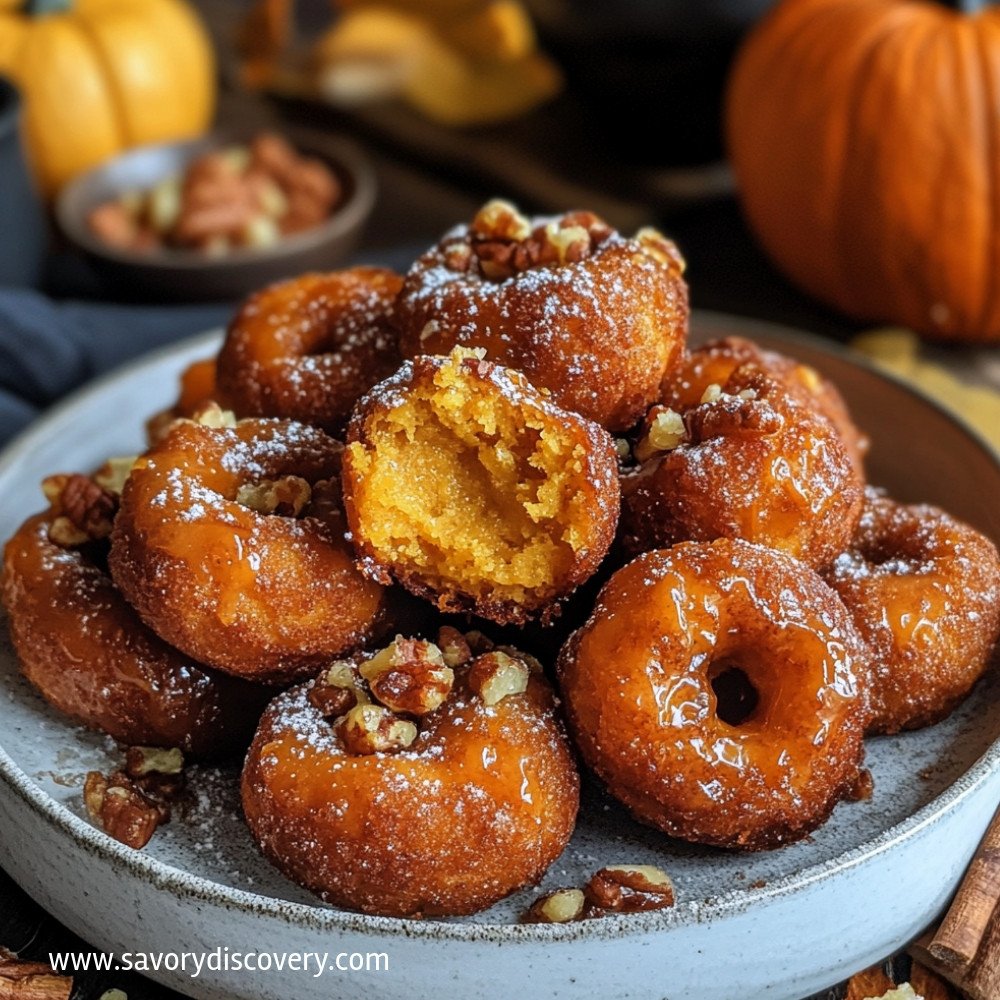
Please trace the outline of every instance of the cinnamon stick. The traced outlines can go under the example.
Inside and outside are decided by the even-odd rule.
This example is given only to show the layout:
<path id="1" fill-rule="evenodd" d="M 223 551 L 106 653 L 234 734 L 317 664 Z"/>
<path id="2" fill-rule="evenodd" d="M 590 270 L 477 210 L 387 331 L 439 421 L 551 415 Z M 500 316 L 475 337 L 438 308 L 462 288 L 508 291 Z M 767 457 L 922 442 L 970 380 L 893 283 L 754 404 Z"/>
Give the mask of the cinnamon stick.
<path id="1" fill-rule="evenodd" d="M 881 997 L 896 986 L 881 967 L 875 967 L 857 974 L 849 980 L 844 1000 L 867 1000 L 873 998 Z"/>
<path id="2" fill-rule="evenodd" d="M 911 971 L 909 980 L 914 992 L 925 1000 L 956 1000 L 957 994 L 944 980 L 921 963 L 914 961 Z"/>
<path id="3" fill-rule="evenodd" d="M 20 961 L 16 955 L 4 948 L 0 948 L 0 1000 L 68 1000 L 72 991 L 73 981 L 71 977 L 57 975 L 47 963 Z"/>
<path id="4" fill-rule="evenodd" d="M 950 966 L 937 960 L 927 949 L 930 941 L 929 936 L 911 946 L 910 951 L 915 961 L 930 968 L 955 986 L 962 996 L 970 1000 L 998 1000 L 1000 996 L 1000 907 L 988 923 L 975 959 L 970 965 L 962 967 Z"/>
<path id="5" fill-rule="evenodd" d="M 958 969 L 968 968 L 976 958 L 989 923 L 1000 898 L 1000 810 L 991 824 L 976 854 L 954 901 L 938 931 L 927 949 L 939 963 Z"/>
<path id="6" fill-rule="evenodd" d="M 958 985 L 972 1000 L 996 1000 L 1000 995 L 1000 909 L 998 909 L 989 921 L 975 959 Z"/>

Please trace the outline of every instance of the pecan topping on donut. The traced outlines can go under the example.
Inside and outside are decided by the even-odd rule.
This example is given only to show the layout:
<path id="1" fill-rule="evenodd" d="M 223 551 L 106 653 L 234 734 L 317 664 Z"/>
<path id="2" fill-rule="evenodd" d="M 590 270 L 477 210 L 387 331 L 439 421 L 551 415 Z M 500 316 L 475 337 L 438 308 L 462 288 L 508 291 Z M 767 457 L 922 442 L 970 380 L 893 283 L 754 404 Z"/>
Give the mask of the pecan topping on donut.
<path id="1" fill-rule="evenodd" d="M 132 778 L 121 770 L 107 777 L 96 771 L 92 771 L 87 774 L 84 787 L 84 802 L 91 817 L 98 822 L 109 836 L 134 849 L 140 849 L 147 844 L 158 826 L 169 820 L 170 810 L 165 804 L 155 802 L 144 793 Z"/>
<path id="2" fill-rule="evenodd" d="M 687 433 L 682 415 L 668 407 L 658 405 L 651 408 L 644 422 L 642 435 L 635 448 L 635 457 L 639 462 L 643 462 L 660 452 L 670 451 L 679 446 L 685 440 Z"/>
<path id="3" fill-rule="evenodd" d="M 307 697 L 311 705 L 319 710 L 325 718 L 334 719 L 344 715 L 358 704 L 358 699 L 355 691 L 347 687 L 337 687 L 322 683 L 318 681 L 310 690 Z"/>
<path id="4" fill-rule="evenodd" d="M 586 899 L 583 892 L 576 888 L 563 888 L 544 895 L 534 902 L 521 920 L 526 923 L 567 923 L 581 919 L 584 915 Z"/>
<path id="5" fill-rule="evenodd" d="M 596 248 L 613 234 L 613 229 L 592 212 L 573 212 L 532 228 L 531 222 L 510 203 L 497 198 L 483 206 L 472 221 L 469 231 L 471 256 L 460 253 L 458 248 L 464 244 L 452 244 L 444 249 L 447 266 L 456 271 L 468 271 L 475 256 L 481 276 L 491 280 L 501 281 L 537 266 L 580 262 L 590 256 Z"/>
<path id="6" fill-rule="evenodd" d="M 200 425 L 216 429 L 233 429 L 237 423 L 235 415 L 231 410 L 223 409 L 217 402 L 211 401 L 195 411 L 189 419 Z"/>
<path id="7" fill-rule="evenodd" d="M 498 649 L 478 656 L 472 663 L 468 679 L 470 688 L 479 695 L 487 706 L 494 706 L 507 696 L 524 693 L 527 689 L 530 673 L 530 668 L 523 658 L 513 656 Z"/>
<path id="8" fill-rule="evenodd" d="M 686 413 L 685 422 L 691 443 L 696 444 L 719 436 L 746 437 L 762 437 L 778 433 L 784 427 L 784 418 L 769 402 L 758 397 L 754 389 L 745 389 L 734 395 L 724 393 L 710 402 L 701 404 Z"/>
<path id="9" fill-rule="evenodd" d="M 87 476 L 80 474 L 48 476 L 42 483 L 42 489 L 56 514 L 49 533 L 50 540 L 57 544 L 69 547 L 79 545 L 91 540 L 100 540 L 109 537 L 118 507 L 118 496 L 103 488 Z"/>
<path id="10" fill-rule="evenodd" d="M 453 668 L 465 665 L 472 658 L 473 654 L 468 638 L 457 629 L 450 626 L 442 626 L 439 630 L 437 644 L 441 651 L 444 661 L 448 666 Z"/>
<path id="11" fill-rule="evenodd" d="M 400 751 L 410 746 L 416 738 L 418 730 L 414 723 L 401 719 L 385 706 L 371 704 L 359 704 L 349 711 L 336 727 L 347 753 L 362 755 Z"/>
<path id="12" fill-rule="evenodd" d="M 311 501 L 312 495 L 310 484 L 304 479 L 295 475 L 288 475 L 274 480 L 263 480 L 257 483 L 245 484 L 239 487 L 236 497 L 236 502 L 249 509 L 261 514 L 271 514 L 295 518 L 299 517 Z"/>
<path id="13" fill-rule="evenodd" d="M 357 666 L 349 660 L 337 660 L 318 677 L 309 691 L 307 697 L 311 705 L 321 712 L 326 719 L 338 719 L 343 716 L 357 705 L 371 703 L 367 693 L 363 688 Z"/>
<path id="14" fill-rule="evenodd" d="M 137 454 L 127 456 L 115 456 L 108 459 L 94 474 L 92 478 L 96 484 L 111 493 L 120 495 L 127 479 L 138 458 Z"/>
<path id="15" fill-rule="evenodd" d="M 360 666 L 360 673 L 368 682 L 373 696 L 392 711 L 415 715 L 424 715 L 438 708 L 450 694 L 454 681 L 454 672 L 444 659 L 441 649 L 433 643 L 398 635 L 394 641 Z"/>
<path id="16" fill-rule="evenodd" d="M 615 865 L 600 869 L 589 881 L 583 891 L 589 906 L 605 912 L 634 913 L 672 907 L 675 901 L 673 885 L 669 876 L 657 867 L 645 865 Z"/>

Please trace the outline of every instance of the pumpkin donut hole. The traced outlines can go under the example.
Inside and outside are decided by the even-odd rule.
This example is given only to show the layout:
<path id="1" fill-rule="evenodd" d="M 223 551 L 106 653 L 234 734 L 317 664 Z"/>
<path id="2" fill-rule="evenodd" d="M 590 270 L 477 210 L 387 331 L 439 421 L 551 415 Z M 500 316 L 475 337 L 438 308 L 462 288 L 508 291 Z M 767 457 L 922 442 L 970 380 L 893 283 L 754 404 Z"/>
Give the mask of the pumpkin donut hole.
<path id="1" fill-rule="evenodd" d="M 721 386 L 714 384 L 700 400 L 680 394 L 677 410 L 665 406 L 653 407 L 644 424 L 634 453 L 644 464 L 622 476 L 624 550 L 633 554 L 689 540 L 706 542 L 716 538 L 737 538 L 784 551 L 814 568 L 826 565 L 847 546 L 862 511 L 864 482 L 832 422 L 760 366 L 749 362 L 737 366 Z"/>
<path id="2" fill-rule="evenodd" d="M 572 834 L 579 805 L 579 778 L 551 688 L 529 656 L 480 648 L 481 637 L 451 630 L 435 644 L 398 637 L 388 649 L 339 662 L 316 680 L 284 692 L 266 709 L 246 761 L 242 779 L 242 802 L 252 836 L 269 859 L 289 877 L 335 905 L 392 917 L 471 914 L 538 880 L 564 850 Z M 376 684 L 381 672 L 408 672 L 419 681 L 428 666 L 449 676 L 448 691 L 429 710 L 404 719 L 376 701 L 385 694 Z M 380 664 L 393 651 L 403 654 Z"/>
<path id="3" fill-rule="evenodd" d="M 108 543 L 105 533 L 118 497 L 92 479 L 84 492 L 78 488 L 88 476 L 51 476 L 45 485 L 52 507 L 27 519 L 6 544 L 0 584 L 0 601 L 8 612 L 11 638 L 24 674 L 50 705 L 90 728 L 102 731 L 123 744 L 181 748 L 191 758 L 216 758 L 245 750 L 268 697 L 266 689 L 209 669 L 171 647 L 144 624 L 112 581 L 107 568 Z M 48 485 L 60 481 L 53 492 Z"/>
<path id="4" fill-rule="evenodd" d="M 723 386 L 738 368 L 749 363 L 765 372 L 806 407 L 826 418 L 833 425 L 859 474 L 863 474 L 863 461 L 870 444 L 869 437 L 854 424 L 845 401 L 836 386 L 812 367 L 775 351 L 765 350 L 751 340 L 734 336 L 711 341 L 691 351 L 680 365 L 670 373 L 664 383 L 660 403 L 680 412 L 698 405 L 713 386 Z"/>
<path id="5" fill-rule="evenodd" d="M 351 424 L 343 471 L 345 507 L 353 537 L 367 572 L 384 583 L 395 577 L 412 592 L 430 598 L 444 611 L 472 611 L 499 623 L 522 622 L 533 612 L 554 613 L 552 603 L 569 594 L 596 570 L 613 539 L 619 508 L 616 453 L 610 435 L 588 420 L 558 409 L 516 372 L 482 361 L 481 352 L 457 350 L 447 357 L 422 357 L 407 365 L 360 403 Z"/>
<path id="6" fill-rule="evenodd" d="M 528 219 L 507 201 L 488 202 L 468 225 L 455 227 L 412 265 L 397 301 L 395 313 L 404 357 L 446 353 L 456 346 L 485 349 L 490 360 L 522 372 L 531 384 L 550 391 L 554 402 L 611 430 L 629 429 L 657 399 L 661 382 L 682 354 L 687 333 L 688 299 L 683 260 L 674 243 L 649 227 L 626 239 L 593 213 L 584 211 Z"/>

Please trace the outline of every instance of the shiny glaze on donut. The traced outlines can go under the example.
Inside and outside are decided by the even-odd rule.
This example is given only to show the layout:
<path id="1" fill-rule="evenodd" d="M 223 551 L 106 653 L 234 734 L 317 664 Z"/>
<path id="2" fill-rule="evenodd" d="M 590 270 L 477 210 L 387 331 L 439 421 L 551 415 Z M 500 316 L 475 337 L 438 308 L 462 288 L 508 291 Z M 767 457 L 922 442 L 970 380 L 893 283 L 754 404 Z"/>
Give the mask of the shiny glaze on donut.
<path id="1" fill-rule="evenodd" d="M 765 350 L 751 340 L 733 336 L 711 341 L 691 351 L 680 365 L 671 372 L 666 379 L 660 402 L 680 412 L 698 405 L 710 384 L 725 385 L 733 372 L 743 364 L 752 363 L 777 381 L 806 406 L 825 416 L 836 428 L 857 470 L 863 474 L 863 458 L 869 447 L 868 437 L 854 424 L 844 400 L 836 386 L 811 367 L 777 352 Z"/>
<path id="2" fill-rule="evenodd" d="M 280 695 L 266 711 L 247 758 L 242 783 L 244 808 L 251 831 L 264 852 L 284 873 L 331 903 L 372 913 L 396 916 L 469 914 L 489 906 L 524 885 L 536 882 L 563 850 L 573 830 L 579 801 L 579 781 L 570 750 L 554 715 L 554 699 L 547 682 L 535 674 L 524 694 L 509 696 L 490 708 L 470 692 L 461 678 L 446 703 L 420 721 L 420 734 L 408 751 L 357 756 L 346 753 L 334 729 L 308 701 L 309 683 Z"/>
<path id="3" fill-rule="evenodd" d="M 931 505 L 905 505 L 868 490 L 865 510 L 852 544 L 823 575 L 849 609 L 861 634 L 874 650 L 876 667 L 872 693 L 874 716 L 870 731 L 890 733 L 931 724 L 946 716 L 962 700 L 987 667 L 1000 630 L 1000 559 L 993 543 L 973 529 Z"/>
<path id="4" fill-rule="evenodd" d="M 623 477 L 622 537 L 628 551 L 636 553 L 686 540 L 705 541 L 720 537 L 737 538 L 782 550 L 816 568 L 829 562 L 846 546 L 859 519 L 863 502 L 863 482 L 832 425 L 752 363 L 738 367 L 722 386 L 725 396 L 697 404 L 682 412 L 687 434 L 679 446 L 650 458 L 637 472 Z"/>
<path id="5" fill-rule="evenodd" d="M 245 749 L 267 699 L 267 690 L 206 668 L 166 644 L 141 621 L 116 588 L 105 567 L 107 542 L 92 542 L 78 548 L 63 548 L 49 540 L 50 513 L 31 516 L 6 544 L 0 591 L 9 616 L 11 637 L 25 676 L 54 707 L 92 728 L 103 731 L 124 744 L 178 747 L 194 758 L 219 757 Z"/>
<path id="6" fill-rule="evenodd" d="M 862 738 L 867 716 L 868 655 L 842 603 L 817 575 L 788 556 L 737 540 L 720 540 L 710 543 L 687 543 L 642 555 L 617 573 L 602 591 L 591 619 L 564 646 L 557 669 L 573 735 L 585 760 L 638 819 L 677 837 L 706 844 L 747 849 L 769 848 L 801 838 L 821 824 L 858 781 L 863 755 Z M 742 670 L 759 699 L 746 718 L 722 721 L 713 677 L 734 668 Z"/>
<path id="7" fill-rule="evenodd" d="M 232 674 L 271 683 L 308 675 L 319 663 L 365 642 L 379 625 L 383 589 L 357 572 L 340 511 L 334 504 L 315 505 L 300 519 L 258 513 L 234 501 L 240 486 L 293 474 L 314 484 L 337 479 L 341 446 L 320 430 L 285 420 L 243 420 L 234 428 L 216 429 L 185 420 L 173 425 L 164 438 L 137 462 L 124 488 L 112 538 L 110 566 L 115 581 L 146 623 L 166 640 L 201 661 Z"/>

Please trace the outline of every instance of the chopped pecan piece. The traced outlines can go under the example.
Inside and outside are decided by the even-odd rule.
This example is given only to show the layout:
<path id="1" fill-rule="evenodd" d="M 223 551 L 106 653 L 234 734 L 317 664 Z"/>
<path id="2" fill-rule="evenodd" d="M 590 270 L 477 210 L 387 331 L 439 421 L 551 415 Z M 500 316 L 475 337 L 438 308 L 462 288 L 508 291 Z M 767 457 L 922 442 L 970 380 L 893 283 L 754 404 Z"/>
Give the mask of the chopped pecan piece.
<path id="1" fill-rule="evenodd" d="M 453 668 L 465 665 L 473 656 L 469 641 L 460 631 L 450 626 L 444 626 L 439 629 L 437 644 L 441 651 L 444 661 L 449 667 Z"/>
<path id="2" fill-rule="evenodd" d="M 118 496 L 104 488 L 87 476 L 80 474 L 48 476 L 42 483 L 42 489 L 56 514 L 49 532 L 50 540 L 57 544 L 67 546 L 80 545 L 89 540 L 100 540 L 109 537 L 118 507 Z"/>
<path id="3" fill-rule="evenodd" d="M 605 912 L 633 913 L 668 908 L 674 906 L 675 898 L 672 880 L 661 870 L 653 866 L 641 865 L 616 865 L 602 868 L 589 880 L 584 890 L 587 902 L 592 907 Z"/>
<path id="4" fill-rule="evenodd" d="M 524 659 L 497 649 L 490 652 L 482 654 L 473 661 L 468 680 L 470 688 L 479 695 L 487 706 L 494 706 L 506 697 L 526 692 L 531 671 Z"/>
<path id="5" fill-rule="evenodd" d="M 368 682 L 373 697 L 393 711 L 414 715 L 424 715 L 438 708 L 450 694 L 454 680 L 454 671 L 447 664 L 439 647 L 427 641 L 397 636 L 395 640 L 360 666 L 360 673 Z"/>
<path id="6" fill-rule="evenodd" d="M 417 737 L 417 727 L 410 721 L 401 719 L 388 709 L 380 705 L 364 704 L 351 709 L 337 725 L 337 731 L 348 753 L 359 755 L 400 751 L 410 746 Z"/>
<path id="7" fill-rule="evenodd" d="M 564 888 L 556 890 L 541 897 L 534 902 L 521 920 L 526 923 L 566 923 L 582 919 L 585 911 L 585 897 L 581 890 L 574 888 Z"/>
<path id="8" fill-rule="evenodd" d="M 87 773 L 84 788 L 84 801 L 89 814 L 99 823 L 108 835 L 129 847 L 140 849 L 147 844 L 158 826 L 169 820 L 170 810 L 165 804 L 155 802 L 144 793 L 135 781 L 122 771 L 117 771 L 107 777 L 96 771 Z"/>
<path id="9" fill-rule="evenodd" d="M 309 483 L 304 479 L 295 475 L 289 475 L 273 480 L 264 480 L 257 483 L 243 485 L 237 490 L 236 502 L 260 514 L 268 514 L 296 518 L 300 516 L 311 501 L 312 491 Z"/>
<path id="10" fill-rule="evenodd" d="M 317 709 L 326 719 L 335 719 L 344 715 L 358 704 L 358 699 L 354 690 L 348 687 L 338 687 L 323 683 L 317 682 L 309 691 L 307 697 L 311 705 Z"/>
<path id="11" fill-rule="evenodd" d="M 73 990 L 73 979 L 67 976 L 59 975 L 46 963 L 20 960 L 17 955 L 0 946 L 0 1000 L 68 1000 Z"/>

